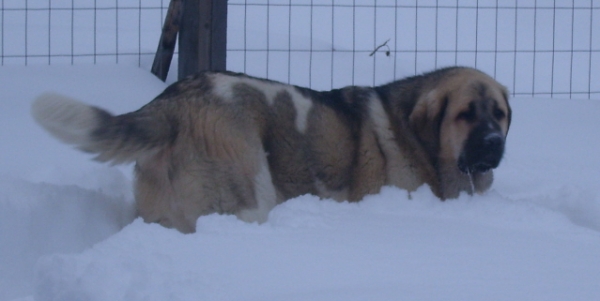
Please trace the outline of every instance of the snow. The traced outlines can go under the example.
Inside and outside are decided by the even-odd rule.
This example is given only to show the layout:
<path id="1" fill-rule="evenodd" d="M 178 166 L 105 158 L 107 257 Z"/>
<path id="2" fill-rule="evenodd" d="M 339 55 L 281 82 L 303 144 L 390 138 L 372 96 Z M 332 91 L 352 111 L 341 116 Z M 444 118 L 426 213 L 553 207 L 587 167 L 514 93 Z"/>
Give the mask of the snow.
<path id="1" fill-rule="evenodd" d="M 26 67 L 0 67 L 0 80 L 5 87 L 0 91 L 0 117 L 4 122 L 0 135 L 3 142 L 0 174 L 0 300 L 157 300 L 384 300 L 399 299 L 428 300 L 591 300 L 600 295 L 600 202 L 598 140 L 600 104 L 597 100 L 511 99 L 514 115 L 507 143 L 506 156 L 495 174 L 495 183 L 487 194 L 440 202 L 425 186 L 410 195 L 390 186 L 358 203 L 339 203 L 305 195 L 276 206 L 263 225 L 245 223 L 232 216 L 209 215 L 198 219 L 197 233 L 186 235 L 135 219 L 131 183 L 131 166 L 115 167 L 93 162 L 89 156 L 58 142 L 35 124 L 28 111 L 35 96 L 47 91 L 62 93 L 122 114 L 146 103 L 167 86 L 144 70 L 127 66 Z"/>

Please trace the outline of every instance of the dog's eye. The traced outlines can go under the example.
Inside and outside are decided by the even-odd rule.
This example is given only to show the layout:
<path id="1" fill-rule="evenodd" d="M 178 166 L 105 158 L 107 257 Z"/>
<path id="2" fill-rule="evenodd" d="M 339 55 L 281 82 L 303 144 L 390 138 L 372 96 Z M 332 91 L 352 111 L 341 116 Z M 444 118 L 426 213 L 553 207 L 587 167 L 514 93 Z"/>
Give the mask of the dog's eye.
<path id="1" fill-rule="evenodd" d="M 456 119 L 459 120 L 463 120 L 468 122 L 472 122 L 475 118 L 475 114 L 474 110 L 470 109 L 470 110 L 460 112 L 457 116 Z"/>
<path id="2" fill-rule="evenodd" d="M 502 120 L 506 115 L 501 109 L 495 108 L 493 112 L 494 117 L 498 120 Z"/>

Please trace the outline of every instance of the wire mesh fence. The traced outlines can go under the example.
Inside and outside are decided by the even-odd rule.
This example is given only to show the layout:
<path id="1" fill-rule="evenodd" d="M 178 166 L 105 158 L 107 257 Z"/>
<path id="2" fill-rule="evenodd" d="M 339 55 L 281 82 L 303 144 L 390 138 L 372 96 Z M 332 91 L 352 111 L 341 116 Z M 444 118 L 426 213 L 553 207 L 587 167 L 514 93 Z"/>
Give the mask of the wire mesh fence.
<path id="1" fill-rule="evenodd" d="M 162 21 L 168 5 L 168 0 L 76 0 L 2 0 L 0 10 L 0 65 L 19 64 L 27 65 L 40 64 L 118 63 L 131 62 L 140 65 L 152 60 L 160 33 Z"/>
<path id="2" fill-rule="evenodd" d="M 508 87 L 514 95 L 571 98 L 600 98 L 600 5 L 593 0 L 549 1 L 533 0 L 245 0 L 228 0 L 227 69 L 317 89 L 330 89 L 348 85 L 374 85 L 449 65 L 473 66 L 491 74 Z M 125 63 L 150 68 L 169 1 L 165 0 L 2 0 L 0 10 L 0 64 L 46 64 Z"/>
<path id="3" fill-rule="evenodd" d="M 349 84 L 368 85 L 381 83 L 448 65 L 463 65 L 477 67 L 494 76 L 516 95 L 555 97 L 588 98 L 600 96 L 600 55 L 599 5 L 593 1 L 457 0 L 404 1 L 398 0 L 308 0 L 300 1 L 278 0 L 230 0 L 229 5 L 228 68 L 318 89 L 329 89 Z"/>

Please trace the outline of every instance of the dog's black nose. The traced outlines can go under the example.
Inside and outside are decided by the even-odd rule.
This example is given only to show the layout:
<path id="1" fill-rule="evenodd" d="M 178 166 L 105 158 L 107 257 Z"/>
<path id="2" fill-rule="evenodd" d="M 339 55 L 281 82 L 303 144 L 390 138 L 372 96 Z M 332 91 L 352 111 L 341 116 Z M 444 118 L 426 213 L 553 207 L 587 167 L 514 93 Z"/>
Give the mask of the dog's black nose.
<path id="1" fill-rule="evenodd" d="M 504 148 L 504 137 L 499 133 L 494 132 L 485 136 L 482 140 L 481 145 L 481 149 L 475 151 L 476 155 L 472 163 L 471 170 L 481 172 L 497 167 L 502 156 Z"/>
<path id="2" fill-rule="evenodd" d="M 485 150 L 492 151 L 500 149 L 503 147 L 504 139 L 501 134 L 497 133 L 491 133 L 484 137 L 483 142 L 483 147 Z"/>

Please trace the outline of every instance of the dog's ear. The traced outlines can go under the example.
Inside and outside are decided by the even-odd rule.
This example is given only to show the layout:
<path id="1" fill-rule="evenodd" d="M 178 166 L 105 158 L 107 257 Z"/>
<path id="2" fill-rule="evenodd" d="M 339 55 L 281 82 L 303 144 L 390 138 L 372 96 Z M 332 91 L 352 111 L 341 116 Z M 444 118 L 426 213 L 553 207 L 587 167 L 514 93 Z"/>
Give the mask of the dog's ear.
<path id="1" fill-rule="evenodd" d="M 409 117 L 409 124 L 412 130 L 417 136 L 420 141 L 431 155 L 436 154 L 439 148 L 439 139 L 441 123 L 444 117 L 448 101 L 448 96 L 434 89 L 421 96 L 417 101 Z"/>

